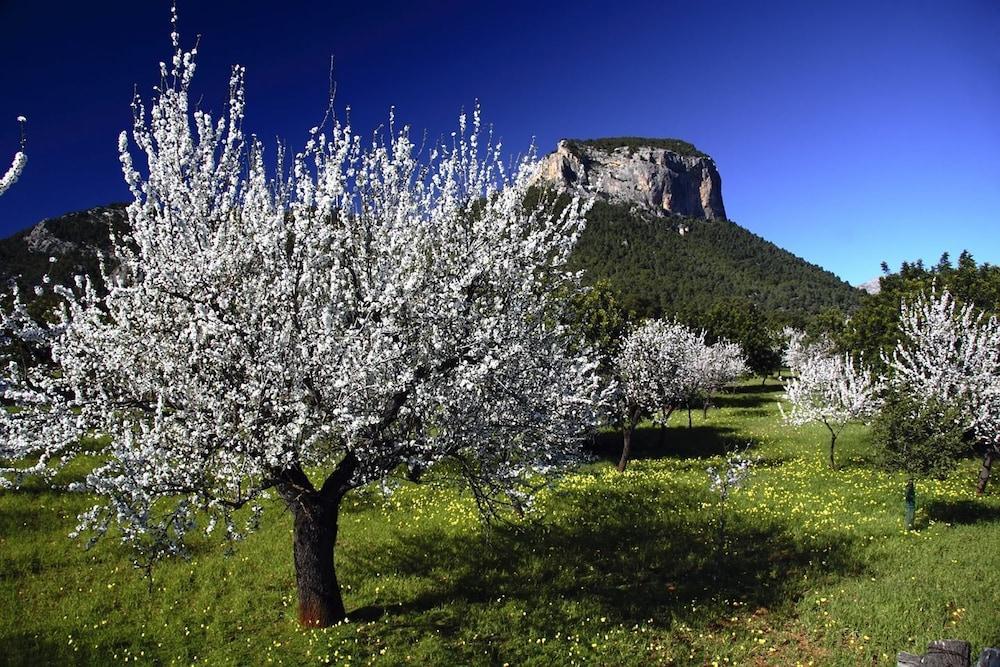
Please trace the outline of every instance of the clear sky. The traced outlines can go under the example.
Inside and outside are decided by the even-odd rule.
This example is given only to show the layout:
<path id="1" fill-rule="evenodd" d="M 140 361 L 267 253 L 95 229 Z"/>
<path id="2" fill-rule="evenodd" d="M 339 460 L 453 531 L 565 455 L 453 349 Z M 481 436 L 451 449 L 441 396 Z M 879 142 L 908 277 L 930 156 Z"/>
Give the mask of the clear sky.
<path id="1" fill-rule="evenodd" d="M 334 56 L 338 106 L 351 105 L 355 128 L 374 129 L 396 105 L 397 118 L 434 137 L 451 130 L 460 109 L 481 100 L 485 115 L 512 150 L 525 148 L 534 136 L 542 153 L 551 149 L 559 138 L 630 135 L 685 138 L 715 158 L 721 172 L 726 211 L 737 223 L 856 284 L 879 273 L 879 265 L 969 249 L 978 260 L 1000 263 L 1000 6 L 996 0 L 784 2 L 587 2 L 397 2 L 179 0 L 180 30 L 186 44 L 201 36 L 196 92 L 207 110 L 221 110 L 230 65 L 247 66 L 248 130 L 299 146 L 325 110 L 330 56 Z M 127 198 L 117 162 L 116 136 L 130 124 L 130 98 L 136 88 L 147 100 L 158 78 L 157 62 L 169 58 L 169 3 L 163 0 L 0 1 L 0 160 L 16 151 L 18 114 L 29 117 L 29 162 L 22 180 L 0 199 L 0 237 L 47 217 Z"/>

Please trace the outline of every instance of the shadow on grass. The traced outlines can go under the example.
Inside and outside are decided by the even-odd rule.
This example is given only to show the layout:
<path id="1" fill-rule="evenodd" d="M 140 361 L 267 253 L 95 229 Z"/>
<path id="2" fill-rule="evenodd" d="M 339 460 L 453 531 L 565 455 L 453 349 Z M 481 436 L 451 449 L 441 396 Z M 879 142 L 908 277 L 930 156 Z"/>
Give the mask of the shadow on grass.
<path id="1" fill-rule="evenodd" d="M 742 449 L 750 442 L 746 436 L 738 436 L 734 428 L 716 426 L 705 426 L 696 424 L 692 427 L 682 426 L 671 426 L 664 431 L 657 427 L 640 427 L 633 433 L 630 460 L 655 459 L 679 459 L 699 457 L 713 457 L 723 455 L 735 449 Z M 621 431 L 604 431 L 597 434 L 590 446 L 591 451 L 603 460 L 616 463 L 620 459 L 623 443 Z"/>
<path id="2" fill-rule="evenodd" d="M 503 601 L 527 612 L 526 622 L 542 633 L 564 632 L 582 615 L 608 618 L 609 623 L 669 625 L 680 620 L 691 624 L 722 623 L 734 612 L 730 602 L 738 600 L 751 609 L 787 609 L 819 575 L 863 574 L 862 564 L 853 559 L 850 538 L 809 544 L 800 543 L 781 525 L 754 525 L 731 511 L 727 517 L 726 548 L 719 548 L 716 508 L 702 509 L 711 497 L 695 488 L 679 493 L 634 481 L 621 487 L 559 493 L 558 509 L 523 526 L 496 528 L 490 537 L 424 533 L 403 537 L 391 550 L 352 554 L 350 573 L 391 572 L 406 577 L 429 577 L 435 584 L 406 604 L 386 608 L 373 606 L 356 610 L 352 616 L 362 621 L 405 613 L 411 623 L 433 622 L 436 632 L 442 622 L 455 631 L 466 624 L 470 606 L 488 607 Z"/>
<path id="3" fill-rule="evenodd" d="M 927 503 L 926 508 L 928 519 L 953 524 L 966 525 L 987 522 L 1000 521 L 1000 507 L 993 506 L 969 500 L 960 500 L 956 501 L 931 501 Z"/>
<path id="4" fill-rule="evenodd" d="M 768 384 L 764 385 L 757 383 L 751 383 L 729 387 L 727 391 L 736 394 L 746 395 L 761 394 L 784 391 L 784 384 L 776 382 L 773 378 L 770 378 Z"/>
<path id="5" fill-rule="evenodd" d="M 718 408 L 726 408 L 741 411 L 753 411 L 763 414 L 772 412 L 768 408 L 777 402 L 778 398 L 774 395 L 769 393 L 727 393 L 716 394 L 712 399 L 712 405 Z"/>

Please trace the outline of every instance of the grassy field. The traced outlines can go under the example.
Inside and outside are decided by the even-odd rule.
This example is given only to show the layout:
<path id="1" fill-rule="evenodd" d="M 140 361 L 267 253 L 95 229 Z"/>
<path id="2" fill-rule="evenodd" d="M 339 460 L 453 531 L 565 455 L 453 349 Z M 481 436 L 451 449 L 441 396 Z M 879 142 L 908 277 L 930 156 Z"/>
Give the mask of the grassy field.
<path id="1" fill-rule="evenodd" d="M 556 665 L 589 664 L 891 665 L 898 650 L 922 652 L 928 641 L 948 637 L 968 639 L 977 653 L 986 645 L 1000 646 L 1000 492 L 974 496 L 976 462 L 969 460 L 948 480 L 918 484 L 918 531 L 902 530 L 903 481 L 869 469 L 865 429 L 849 429 L 837 443 L 841 470 L 828 470 L 823 427 L 793 430 L 781 425 L 775 387 L 748 386 L 718 400 L 720 407 L 688 429 L 686 415 L 677 415 L 664 437 L 652 428 L 638 432 L 638 454 L 625 475 L 613 470 L 619 440 L 610 434 L 596 443 L 602 458 L 548 489 L 524 519 L 488 530 L 479 523 L 472 500 L 445 486 L 404 486 L 386 498 L 377 489 L 353 495 L 344 510 L 337 559 L 352 621 L 320 632 L 301 630 L 296 623 L 289 515 L 276 503 L 269 507 L 263 529 L 227 555 L 216 544 L 195 544 L 192 560 L 167 562 L 154 569 L 151 580 L 131 567 L 128 551 L 110 539 L 87 551 L 66 537 L 90 499 L 37 487 L 0 494 L 0 663 L 281 664 L 467 664 Z M 752 479 L 721 508 L 704 471 L 728 448 L 749 444 L 759 461 Z M 718 531 L 721 512 L 727 517 L 724 544 Z"/>

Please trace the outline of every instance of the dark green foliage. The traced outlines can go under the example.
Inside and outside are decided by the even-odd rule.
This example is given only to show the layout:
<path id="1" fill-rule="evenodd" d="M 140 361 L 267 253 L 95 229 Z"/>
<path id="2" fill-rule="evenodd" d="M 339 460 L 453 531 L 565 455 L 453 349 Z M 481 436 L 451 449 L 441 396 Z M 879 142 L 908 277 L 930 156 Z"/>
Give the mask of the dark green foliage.
<path id="1" fill-rule="evenodd" d="M 915 480 L 926 476 L 944 480 L 953 469 L 963 451 L 967 449 L 961 416 L 956 408 L 935 400 L 924 400 L 905 390 L 890 391 L 880 413 L 873 422 L 871 436 L 876 449 L 876 460 L 886 471 L 903 473 L 906 478 L 904 505 L 905 526 L 909 529 L 914 528 L 916 505 Z"/>
<path id="2" fill-rule="evenodd" d="M 967 250 L 960 255 L 958 266 L 953 266 L 946 252 L 935 266 L 927 268 L 921 260 L 903 263 L 898 273 L 889 273 L 884 261 L 880 294 L 863 296 L 861 306 L 852 316 L 850 324 L 835 339 L 841 349 L 859 353 L 864 361 L 879 370 L 883 368 L 881 353 L 890 353 L 897 341 L 900 304 L 904 301 L 913 301 L 919 294 L 929 292 L 935 284 L 938 289 L 946 288 L 962 303 L 973 303 L 988 314 L 997 314 L 1000 310 L 1000 267 L 985 263 L 978 265 Z"/>
<path id="3" fill-rule="evenodd" d="M 756 375 L 765 376 L 780 367 L 781 357 L 778 351 L 778 341 L 774 330 L 770 327 L 764 314 L 752 301 L 745 299 L 727 299 L 717 303 L 705 317 L 704 323 L 709 344 L 724 339 L 740 344 L 747 358 L 749 368 Z"/>
<path id="4" fill-rule="evenodd" d="M 624 147 L 629 149 L 630 156 L 637 148 L 646 147 L 669 150 L 680 155 L 708 158 L 709 156 L 696 148 L 693 144 L 679 139 L 667 138 L 621 137 L 609 137 L 594 139 L 566 139 L 571 144 L 582 145 L 606 151 L 611 151 L 615 149 Z"/>
<path id="5" fill-rule="evenodd" d="M 804 329 L 807 335 L 807 342 L 813 343 L 822 338 L 836 340 L 843 336 L 849 325 L 849 318 L 845 313 L 835 307 L 825 310 L 806 322 Z"/>
<path id="6" fill-rule="evenodd" d="M 755 304 L 771 323 L 802 322 L 832 307 L 848 314 L 858 305 L 861 293 L 832 274 L 793 255 L 732 222 L 644 216 L 624 206 L 598 201 L 588 215 L 588 222 L 571 260 L 572 268 L 585 270 L 587 281 L 605 280 L 619 296 L 625 309 L 634 311 L 639 318 L 673 316 L 690 323 L 699 323 L 718 302 L 731 298 L 740 298 Z M 688 229 L 684 236 L 678 232 L 681 224 Z"/>
<path id="7" fill-rule="evenodd" d="M 578 293 L 568 301 L 567 323 L 580 333 L 599 355 L 600 369 L 603 375 L 610 374 L 612 363 L 618 352 L 625 335 L 627 325 L 634 315 L 625 311 L 607 280 L 598 280 L 590 288 Z"/>
<path id="8" fill-rule="evenodd" d="M 954 469 L 956 461 L 968 449 L 961 417 L 957 408 L 934 400 L 923 400 L 909 391 L 890 391 L 884 406 L 872 425 L 872 441 L 876 448 L 878 464 L 888 471 L 905 473 L 909 478 L 930 477 L 942 479 Z"/>

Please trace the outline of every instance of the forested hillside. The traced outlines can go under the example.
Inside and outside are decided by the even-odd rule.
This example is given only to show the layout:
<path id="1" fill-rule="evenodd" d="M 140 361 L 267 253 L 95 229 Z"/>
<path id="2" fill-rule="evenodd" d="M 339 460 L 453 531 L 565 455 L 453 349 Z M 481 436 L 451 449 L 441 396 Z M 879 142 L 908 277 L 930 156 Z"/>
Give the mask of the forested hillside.
<path id="1" fill-rule="evenodd" d="M 590 212 L 587 225 L 573 257 L 574 269 L 585 269 L 588 282 L 606 278 L 628 309 L 640 316 L 678 315 L 684 320 L 699 320 L 719 302 L 734 298 L 752 301 L 773 320 L 798 321 L 832 308 L 850 313 L 859 304 L 861 293 L 831 273 L 799 258 L 730 221 L 718 220 L 709 221 L 651 216 L 620 205 L 599 201 Z"/>

